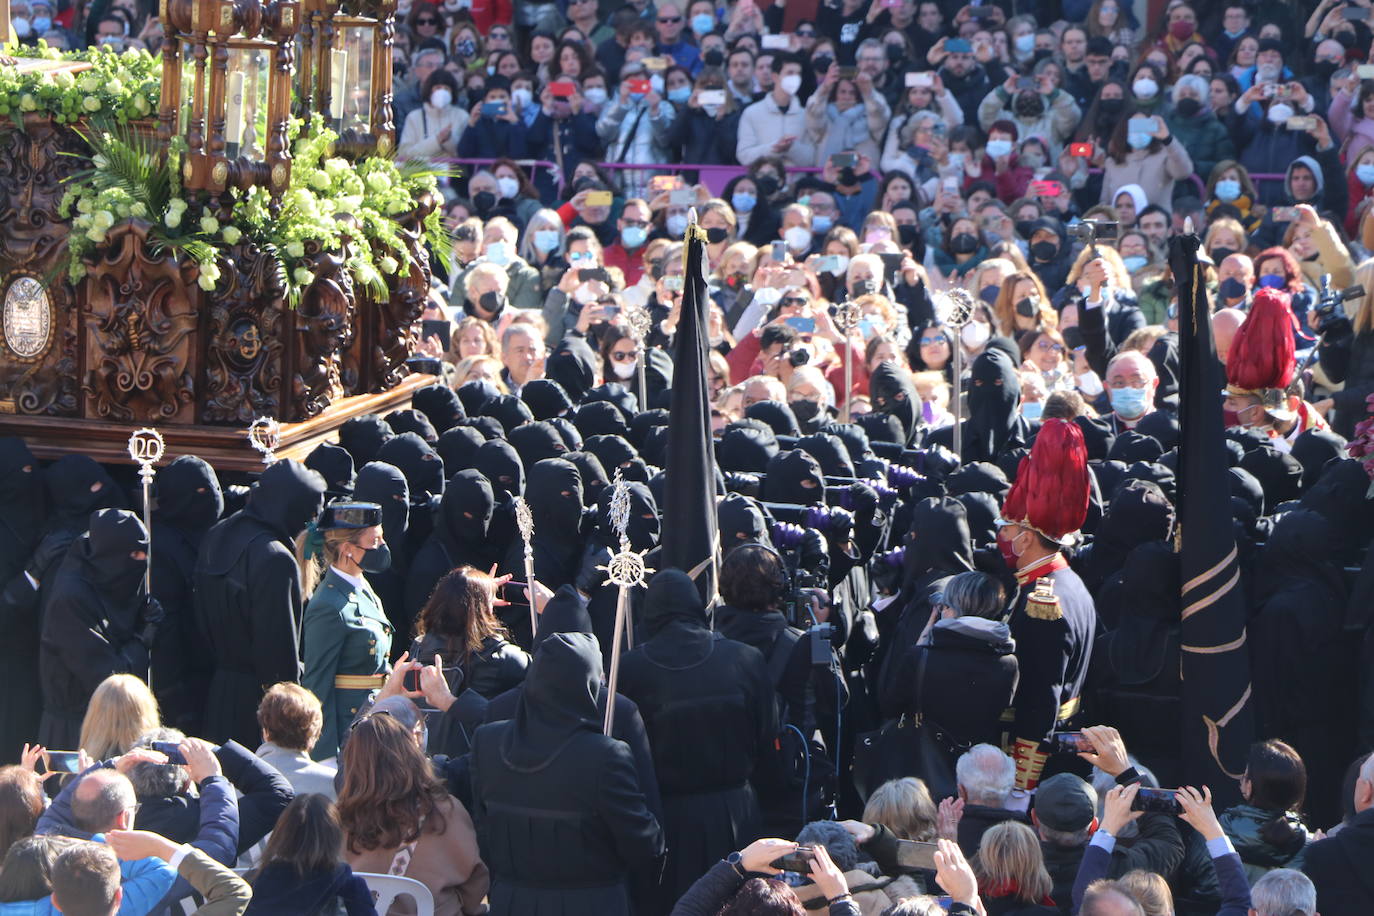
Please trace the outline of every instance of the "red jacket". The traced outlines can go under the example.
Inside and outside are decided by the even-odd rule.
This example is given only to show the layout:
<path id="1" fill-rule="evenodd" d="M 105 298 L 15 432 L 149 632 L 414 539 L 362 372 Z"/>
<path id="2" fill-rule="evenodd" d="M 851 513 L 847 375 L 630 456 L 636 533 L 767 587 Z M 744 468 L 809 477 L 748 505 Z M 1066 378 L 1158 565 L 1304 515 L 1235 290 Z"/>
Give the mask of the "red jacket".
<path id="1" fill-rule="evenodd" d="M 632 253 L 626 250 L 621 242 L 617 242 L 603 250 L 603 258 L 605 266 L 619 268 L 624 276 L 626 286 L 632 286 L 639 282 L 645 272 L 642 258 L 643 247 Z"/>
<path id="2" fill-rule="evenodd" d="M 511 0 L 472 0 L 471 13 L 474 21 L 481 33 L 485 36 L 489 29 L 496 24 L 508 24 L 512 22 L 513 13 Z"/>

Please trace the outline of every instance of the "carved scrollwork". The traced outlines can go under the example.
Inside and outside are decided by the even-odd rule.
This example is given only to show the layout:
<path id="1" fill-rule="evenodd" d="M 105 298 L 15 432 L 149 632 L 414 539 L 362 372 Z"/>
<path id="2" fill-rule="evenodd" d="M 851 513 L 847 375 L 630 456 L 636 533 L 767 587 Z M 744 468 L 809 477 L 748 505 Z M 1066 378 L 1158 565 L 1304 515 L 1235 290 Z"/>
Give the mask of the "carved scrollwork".
<path id="1" fill-rule="evenodd" d="M 353 282 L 342 257 L 327 253 L 315 255 L 314 280 L 302 293 L 295 317 L 295 370 L 292 381 L 291 418 L 300 420 L 316 416 L 344 393 L 342 378 L 343 353 L 353 338 L 354 294 Z"/>
<path id="2" fill-rule="evenodd" d="M 148 224 L 138 221 L 123 223 L 110 230 L 104 252 L 88 265 L 87 294 L 84 312 L 87 364 L 82 387 L 87 403 L 87 416 L 123 421 L 156 422 L 192 422 L 194 381 L 191 371 L 197 321 L 196 302 L 200 299 L 193 281 L 194 268 L 169 253 L 153 255 L 148 246 Z"/>
<path id="3" fill-rule="evenodd" d="M 398 275 L 392 281 L 390 299 L 375 310 L 375 334 L 371 349 L 372 371 L 372 392 L 387 391 L 401 382 L 408 373 L 406 361 L 415 351 L 418 342 L 417 323 L 423 311 L 431 281 L 428 251 L 424 244 L 422 222 L 437 206 L 438 202 L 428 194 L 418 201 L 415 209 L 399 218 L 400 232 L 413 259 L 413 265 L 409 271 Z"/>
<path id="4" fill-rule="evenodd" d="M 280 414 L 284 351 L 282 333 L 285 293 L 277 259 L 245 242 L 231 248 L 226 259 L 227 267 L 215 292 L 207 296 L 205 387 L 202 422 L 245 426 L 257 416 L 276 416 Z"/>

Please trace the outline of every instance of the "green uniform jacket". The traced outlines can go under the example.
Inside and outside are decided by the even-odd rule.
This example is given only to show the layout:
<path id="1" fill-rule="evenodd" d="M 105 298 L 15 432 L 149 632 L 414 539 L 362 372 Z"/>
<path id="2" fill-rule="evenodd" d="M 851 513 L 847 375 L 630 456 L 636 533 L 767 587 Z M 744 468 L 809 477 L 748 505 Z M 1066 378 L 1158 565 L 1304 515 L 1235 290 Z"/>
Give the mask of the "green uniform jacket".
<path id="1" fill-rule="evenodd" d="M 303 623 L 304 665 L 303 684 L 319 698 L 323 708 L 323 727 L 321 737 L 312 752 L 314 759 L 321 760 L 336 756 L 342 740 L 358 710 L 367 703 L 375 691 L 335 689 L 334 680 L 337 675 L 372 675 L 386 673 L 392 640 L 392 628 L 377 597 L 366 584 L 356 588 L 331 568 L 313 594 L 305 610 Z"/>

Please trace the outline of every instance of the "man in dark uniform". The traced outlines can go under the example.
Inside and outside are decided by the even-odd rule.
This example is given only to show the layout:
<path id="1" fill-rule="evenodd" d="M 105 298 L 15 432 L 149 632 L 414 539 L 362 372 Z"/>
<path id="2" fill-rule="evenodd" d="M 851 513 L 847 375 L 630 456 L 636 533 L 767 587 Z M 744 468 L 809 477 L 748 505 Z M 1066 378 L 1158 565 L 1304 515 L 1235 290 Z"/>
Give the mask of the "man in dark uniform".
<path id="1" fill-rule="evenodd" d="M 1020 591 L 1010 623 L 1021 675 L 1014 698 L 1013 753 L 1017 765 L 1016 790 L 1034 790 L 1048 756 L 1040 746 L 1049 733 L 1074 718 L 1089 664 L 1097 617 L 1090 593 L 1059 551 L 1063 543 L 1082 526 L 1088 509 L 1089 485 L 1086 448 L 1080 427 L 1066 420 L 1050 419 L 1042 426 L 1029 456 L 1023 459 L 1015 483 L 1006 499 L 998 534 L 998 546 L 1015 575 Z"/>

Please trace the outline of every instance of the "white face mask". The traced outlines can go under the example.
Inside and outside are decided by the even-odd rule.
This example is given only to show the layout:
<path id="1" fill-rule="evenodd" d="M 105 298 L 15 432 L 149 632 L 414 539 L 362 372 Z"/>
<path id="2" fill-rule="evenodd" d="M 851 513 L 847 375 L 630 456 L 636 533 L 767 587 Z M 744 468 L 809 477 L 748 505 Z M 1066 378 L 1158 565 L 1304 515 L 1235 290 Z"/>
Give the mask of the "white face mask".
<path id="1" fill-rule="evenodd" d="M 606 89 L 599 87 L 589 87 L 583 93 L 585 101 L 592 106 L 599 106 L 604 104 L 607 100 L 608 94 Z"/>
<path id="2" fill-rule="evenodd" d="M 795 97 L 801 86 L 802 78 L 799 74 L 791 74 L 786 76 L 781 77 L 778 84 L 782 91 L 789 96 Z"/>
<path id="3" fill-rule="evenodd" d="M 795 252 L 805 251 L 811 245 L 811 232 L 804 226 L 793 226 L 785 231 L 784 238 L 789 249 Z"/>
<path id="4" fill-rule="evenodd" d="M 637 359 L 624 362 L 613 361 L 612 368 L 614 375 L 621 380 L 627 380 L 631 378 L 636 374 L 637 366 Z"/>
<path id="5" fill-rule="evenodd" d="M 650 77 L 650 86 L 652 91 L 662 97 L 665 88 L 664 83 L 664 78 L 660 75 L 656 74 Z"/>
<path id="6" fill-rule="evenodd" d="M 514 198 L 517 194 L 519 190 L 519 184 L 516 179 L 508 176 L 498 177 L 499 195 L 502 198 Z"/>
<path id="7" fill-rule="evenodd" d="M 510 254 L 508 245 L 503 241 L 491 243 L 486 249 L 485 254 L 486 259 L 491 262 L 503 266 L 509 262 Z"/>
<path id="8" fill-rule="evenodd" d="M 1077 386 L 1082 393 L 1090 398 L 1096 398 L 1104 391 L 1104 387 L 1099 376 L 1093 371 L 1089 371 L 1076 376 L 1076 380 Z"/>
<path id="9" fill-rule="evenodd" d="M 1145 78 L 1136 80 L 1132 86 L 1133 91 L 1137 98 L 1148 100 L 1154 98 L 1158 92 L 1158 85 L 1156 81 L 1152 79 Z"/>
<path id="10" fill-rule="evenodd" d="M 837 262 L 834 268 L 829 271 L 830 274 L 837 277 L 846 275 L 850 260 L 847 255 L 836 255 Z"/>
<path id="11" fill-rule="evenodd" d="M 442 109 L 448 107 L 452 101 L 452 95 L 449 89 L 445 88 L 437 88 L 431 93 L 430 102 L 431 106 L 437 109 Z"/>
<path id="12" fill-rule="evenodd" d="M 511 95 L 513 108 L 518 112 L 529 106 L 532 100 L 532 94 L 531 90 L 521 87 L 512 90 Z"/>
<path id="13" fill-rule="evenodd" d="M 596 291 L 591 287 L 590 283 L 581 283 L 574 291 L 572 295 L 573 300 L 581 305 L 585 306 L 596 300 Z"/>
<path id="14" fill-rule="evenodd" d="M 1276 124 L 1283 124 L 1289 118 L 1293 116 L 1293 108 L 1285 103 L 1275 103 L 1270 106 L 1267 115 L 1269 121 Z"/>
<path id="15" fill-rule="evenodd" d="M 971 321 L 960 330 L 960 337 L 962 342 L 968 349 L 975 349 L 984 345 L 991 338 L 991 329 L 989 325 L 979 321 Z"/>

